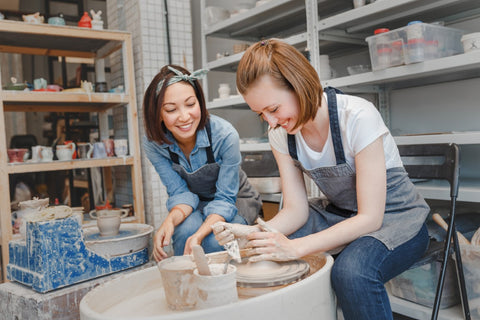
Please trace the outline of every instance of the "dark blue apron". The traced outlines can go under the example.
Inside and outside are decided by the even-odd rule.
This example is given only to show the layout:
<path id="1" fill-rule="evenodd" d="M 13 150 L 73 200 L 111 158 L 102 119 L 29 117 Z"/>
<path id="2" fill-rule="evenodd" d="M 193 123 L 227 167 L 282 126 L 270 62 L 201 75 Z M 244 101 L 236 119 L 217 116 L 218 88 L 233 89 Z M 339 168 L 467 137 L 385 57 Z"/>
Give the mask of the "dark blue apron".
<path id="1" fill-rule="evenodd" d="M 179 164 L 179 155 L 169 150 L 170 156 L 173 163 L 172 168 L 185 180 L 190 191 L 198 195 L 201 201 L 200 208 L 203 208 L 206 204 L 214 199 L 216 191 L 216 184 L 221 166 L 215 162 L 214 154 L 212 148 L 212 143 L 210 123 L 207 121 L 206 128 L 209 144 L 206 149 L 207 159 L 207 163 L 192 173 L 186 171 L 184 167 Z M 237 195 L 236 206 L 238 210 L 238 214 L 244 218 L 248 224 L 252 224 L 258 216 L 259 211 L 262 205 L 260 198 L 260 194 L 251 186 L 244 171 L 240 167 L 239 172 L 239 191 Z"/>
<path id="2" fill-rule="evenodd" d="M 324 206 L 323 202 L 319 199 L 313 199 L 309 201 L 311 210 L 323 216 L 328 227 L 357 214 L 356 173 L 346 161 L 343 146 L 338 115 L 336 94 L 343 94 L 337 89 L 328 87 L 323 90 L 327 93 L 330 127 L 331 135 L 335 153 L 336 165 L 329 167 L 320 167 L 309 170 L 304 168 L 298 159 L 295 139 L 294 135 L 288 135 L 288 143 L 289 153 L 298 167 L 313 180 L 328 200 L 328 205 Z M 382 227 L 378 230 L 365 235 L 374 237 L 384 243 L 388 248 L 392 249 L 414 237 L 422 226 L 428 214 L 430 209 L 409 178 L 403 167 L 387 169 L 387 183 L 386 206 Z"/>

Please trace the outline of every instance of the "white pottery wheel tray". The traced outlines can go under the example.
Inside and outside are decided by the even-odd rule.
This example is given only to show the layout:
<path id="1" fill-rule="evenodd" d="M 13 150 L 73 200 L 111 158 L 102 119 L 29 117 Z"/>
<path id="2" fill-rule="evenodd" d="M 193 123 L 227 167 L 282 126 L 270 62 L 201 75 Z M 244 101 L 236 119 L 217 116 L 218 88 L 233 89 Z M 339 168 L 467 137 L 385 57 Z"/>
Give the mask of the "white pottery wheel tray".
<path id="1" fill-rule="evenodd" d="M 100 236 L 99 230 L 96 226 L 83 228 L 84 241 L 87 248 L 102 256 L 109 256 L 109 257 L 127 254 L 139 251 L 147 247 L 150 233 L 153 231 L 153 227 L 146 224 L 133 224 L 130 223 L 126 224 L 121 224 L 120 229 L 118 234 L 114 236 Z"/>
<path id="2" fill-rule="evenodd" d="M 270 287 L 288 284 L 295 281 L 302 279 L 308 274 L 310 266 L 305 260 L 297 260 L 285 262 L 263 261 L 254 263 L 246 262 L 248 260 L 244 258 L 241 264 L 234 263 L 237 268 L 237 285 L 241 287 L 250 288 L 257 288 Z"/>

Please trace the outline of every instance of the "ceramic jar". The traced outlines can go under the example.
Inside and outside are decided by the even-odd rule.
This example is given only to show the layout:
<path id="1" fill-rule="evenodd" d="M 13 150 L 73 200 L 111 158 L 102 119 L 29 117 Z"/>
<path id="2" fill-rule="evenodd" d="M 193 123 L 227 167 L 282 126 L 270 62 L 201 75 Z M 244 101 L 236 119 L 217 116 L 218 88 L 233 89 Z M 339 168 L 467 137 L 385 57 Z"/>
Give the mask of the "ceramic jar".
<path id="1" fill-rule="evenodd" d="M 228 83 L 220 83 L 219 86 L 218 90 L 219 96 L 220 99 L 224 99 L 229 98 L 231 89 Z"/>
<path id="2" fill-rule="evenodd" d="M 73 155 L 76 149 L 76 147 L 75 143 L 71 142 L 65 145 L 57 145 L 56 148 L 56 155 L 58 159 L 62 161 L 71 160 L 73 159 Z"/>
<path id="3" fill-rule="evenodd" d="M 114 149 L 116 156 L 120 156 L 119 157 L 128 155 L 128 140 L 126 139 L 115 139 L 114 142 Z"/>
<path id="4" fill-rule="evenodd" d="M 121 222 L 121 218 L 128 216 L 129 211 L 125 209 L 106 209 L 104 210 L 92 210 L 89 214 L 91 218 L 97 220 L 97 226 L 99 230 L 101 236 L 114 236 L 118 234 Z"/>
<path id="5" fill-rule="evenodd" d="M 81 159 L 88 159 L 92 157 L 93 151 L 93 145 L 90 143 L 78 143 L 77 146 L 78 157 Z"/>

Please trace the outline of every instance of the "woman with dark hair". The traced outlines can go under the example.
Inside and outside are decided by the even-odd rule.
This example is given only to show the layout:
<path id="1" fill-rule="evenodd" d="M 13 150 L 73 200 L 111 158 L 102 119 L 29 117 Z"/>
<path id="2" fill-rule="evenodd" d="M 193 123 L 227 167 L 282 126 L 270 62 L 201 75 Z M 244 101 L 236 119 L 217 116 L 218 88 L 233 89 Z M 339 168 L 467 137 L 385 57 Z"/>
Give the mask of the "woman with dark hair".
<path id="1" fill-rule="evenodd" d="M 193 245 L 202 245 L 206 253 L 222 250 L 212 233 L 211 224 L 222 221 L 249 225 L 255 221 L 261 206 L 259 194 L 249 185 L 244 172 L 240 169 L 241 158 L 238 133 L 229 122 L 208 113 L 202 89 L 198 80 L 205 74 L 205 69 L 191 73 L 180 66 L 170 65 L 163 67 L 150 84 L 146 91 L 143 104 L 146 135 L 143 142 L 146 154 L 159 175 L 166 188 L 169 197 L 166 205 L 169 213 L 154 236 L 154 256 L 157 262 L 167 257 L 164 247 L 173 242 L 174 255 L 191 254 Z"/>

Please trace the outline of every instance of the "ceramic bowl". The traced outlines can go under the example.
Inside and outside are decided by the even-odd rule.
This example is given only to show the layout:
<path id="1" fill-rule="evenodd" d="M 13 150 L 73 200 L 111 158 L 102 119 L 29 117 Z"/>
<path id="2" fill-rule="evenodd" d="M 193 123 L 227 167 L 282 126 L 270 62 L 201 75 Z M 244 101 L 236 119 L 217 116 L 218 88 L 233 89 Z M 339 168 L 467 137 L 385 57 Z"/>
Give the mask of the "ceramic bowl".
<path id="1" fill-rule="evenodd" d="M 353 66 L 348 66 L 347 69 L 348 73 L 351 75 L 359 74 L 371 71 L 371 67 L 368 65 L 355 65 Z"/>
<path id="2" fill-rule="evenodd" d="M 8 149 L 7 152 L 10 164 L 11 163 L 25 162 L 24 161 L 24 159 L 28 151 L 28 149 L 24 148 L 18 148 L 16 149 Z"/>
<path id="3" fill-rule="evenodd" d="M 472 33 L 464 35 L 463 35 L 461 39 L 465 53 L 470 51 L 479 50 L 480 50 L 480 32 L 475 32 L 477 33 Z"/>

